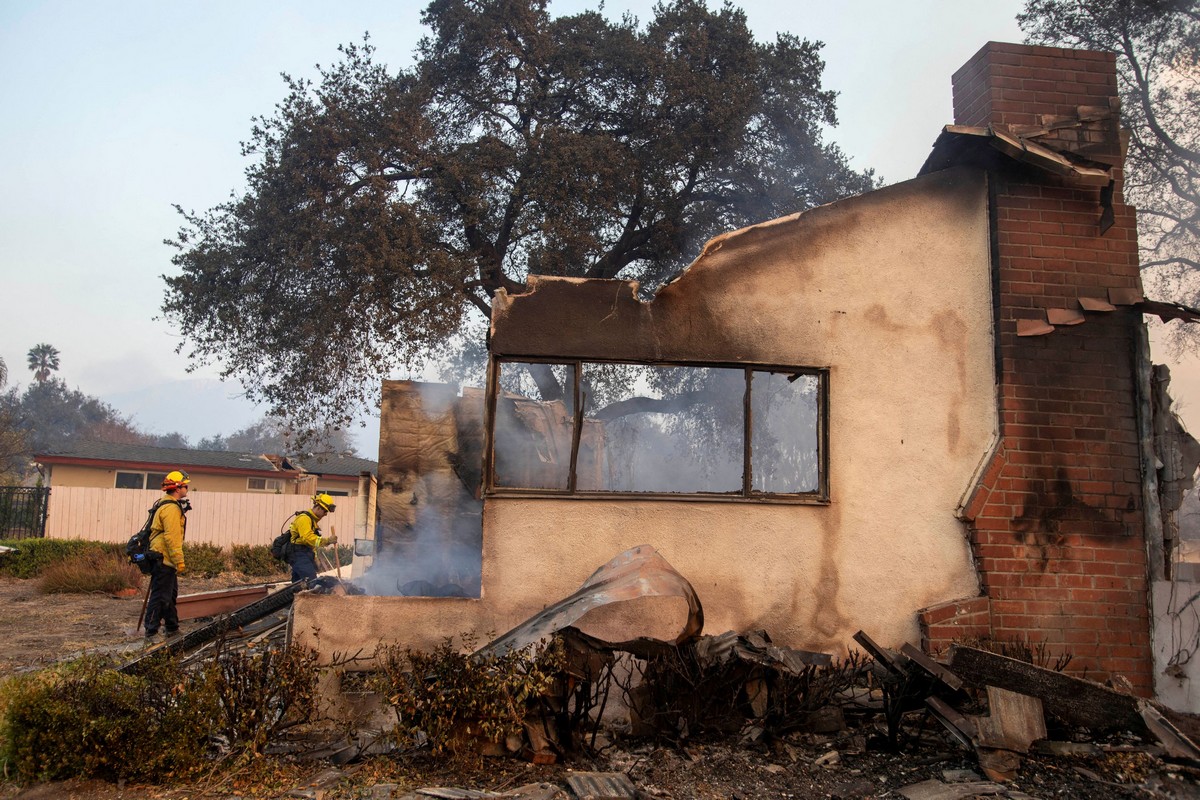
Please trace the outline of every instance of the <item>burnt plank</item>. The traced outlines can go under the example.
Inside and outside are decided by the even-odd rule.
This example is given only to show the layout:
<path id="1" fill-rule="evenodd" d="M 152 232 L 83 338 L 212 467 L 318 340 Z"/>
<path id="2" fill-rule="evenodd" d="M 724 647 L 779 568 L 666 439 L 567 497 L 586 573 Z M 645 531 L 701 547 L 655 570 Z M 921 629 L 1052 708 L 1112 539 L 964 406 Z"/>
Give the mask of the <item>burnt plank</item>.
<path id="1" fill-rule="evenodd" d="M 963 715 L 955 709 L 936 697 L 930 697 L 925 700 L 926 705 L 931 713 L 964 748 L 968 750 L 974 749 L 977 732 L 977 718 Z"/>
<path id="2" fill-rule="evenodd" d="M 1046 712 L 1063 722 L 1099 732 L 1122 730 L 1145 732 L 1146 728 L 1139 709 L 1138 699 L 1112 690 L 1095 682 L 1070 676 L 976 648 L 954 645 L 950 652 L 950 666 L 957 675 L 976 686 L 994 686 L 1041 699 Z"/>
<path id="3" fill-rule="evenodd" d="M 993 686 L 987 686 L 989 715 L 979 721 L 980 743 L 992 747 L 1023 753 L 1027 753 L 1031 744 L 1035 741 L 1046 738 L 1047 734 L 1043 713 L 1043 705 L 1040 699 Z"/>
<path id="4" fill-rule="evenodd" d="M 867 652 L 873 658 L 879 663 L 894 673 L 903 676 L 908 675 L 902 657 L 894 651 L 890 650 L 879 645 L 863 631 L 859 630 L 853 637 Z"/>
<path id="5" fill-rule="evenodd" d="M 962 690 L 963 685 L 962 680 L 950 670 L 938 663 L 911 644 L 906 642 L 901 648 L 900 652 L 914 663 L 952 691 Z"/>

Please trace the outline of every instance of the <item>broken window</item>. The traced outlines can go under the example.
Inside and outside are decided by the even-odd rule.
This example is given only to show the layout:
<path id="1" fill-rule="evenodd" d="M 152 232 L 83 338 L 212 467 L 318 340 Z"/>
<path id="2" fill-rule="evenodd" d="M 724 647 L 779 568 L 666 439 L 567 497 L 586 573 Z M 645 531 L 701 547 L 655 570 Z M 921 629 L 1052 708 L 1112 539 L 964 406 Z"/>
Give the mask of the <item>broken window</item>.
<path id="1" fill-rule="evenodd" d="M 825 371 L 808 369 L 711 365 L 639 364 L 576 361 L 544 362 L 497 360 L 494 369 L 490 491 L 499 494 L 523 491 L 572 495 L 617 494 L 745 498 L 786 498 L 821 501 L 828 497 L 825 476 Z"/>
<path id="2" fill-rule="evenodd" d="M 536 362 L 504 362 L 497 365 L 499 389 L 493 421 L 493 482 L 495 486 L 539 490 L 568 490 L 575 423 L 575 366 L 571 364 L 552 364 Z"/>

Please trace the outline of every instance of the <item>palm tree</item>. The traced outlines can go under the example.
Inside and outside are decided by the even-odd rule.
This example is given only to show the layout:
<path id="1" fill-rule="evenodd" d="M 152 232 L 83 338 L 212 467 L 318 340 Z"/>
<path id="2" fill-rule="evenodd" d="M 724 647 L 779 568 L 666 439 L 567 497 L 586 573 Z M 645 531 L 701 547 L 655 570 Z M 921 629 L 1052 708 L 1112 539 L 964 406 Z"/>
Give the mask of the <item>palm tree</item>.
<path id="1" fill-rule="evenodd" d="M 2 357 L 0 359 L 0 389 L 2 389 L 7 382 L 8 372 L 7 366 Z"/>
<path id="2" fill-rule="evenodd" d="M 59 351 L 51 345 L 46 343 L 41 343 L 30 349 L 28 353 L 28 367 L 34 374 L 35 380 L 40 383 L 46 382 L 52 372 L 57 371 L 60 365 Z"/>

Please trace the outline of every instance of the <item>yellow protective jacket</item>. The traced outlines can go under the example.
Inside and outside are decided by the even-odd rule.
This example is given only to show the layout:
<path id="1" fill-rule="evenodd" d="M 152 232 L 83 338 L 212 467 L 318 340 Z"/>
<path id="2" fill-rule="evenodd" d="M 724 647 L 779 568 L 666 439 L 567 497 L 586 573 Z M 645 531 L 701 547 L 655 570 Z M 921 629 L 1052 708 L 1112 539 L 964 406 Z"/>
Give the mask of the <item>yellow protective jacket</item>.
<path id="1" fill-rule="evenodd" d="M 186 568 L 183 546 L 186 529 L 186 516 L 177 501 L 167 493 L 160 499 L 152 521 L 150 549 L 162 554 L 165 565 L 173 567 L 179 572 L 184 572 Z"/>
<path id="2" fill-rule="evenodd" d="M 315 516 L 311 512 L 303 511 L 296 514 L 289 528 L 291 535 L 290 541 L 294 545 L 306 546 L 314 549 L 328 542 L 323 538 Z"/>

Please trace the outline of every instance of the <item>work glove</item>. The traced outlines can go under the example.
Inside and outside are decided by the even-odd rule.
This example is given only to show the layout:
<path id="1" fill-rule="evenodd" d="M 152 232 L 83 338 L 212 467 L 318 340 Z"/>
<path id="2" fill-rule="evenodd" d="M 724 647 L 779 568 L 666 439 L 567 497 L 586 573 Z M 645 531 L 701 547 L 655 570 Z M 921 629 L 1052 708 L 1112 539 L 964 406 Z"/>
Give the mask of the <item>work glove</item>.
<path id="1" fill-rule="evenodd" d="M 328 545 L 337 543 L 338 540 L 336 534 L 330 534 L 329 536 L 323 537 L 323 544 Z"/>

